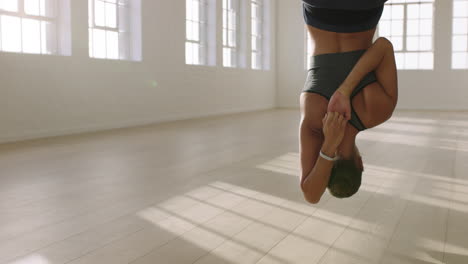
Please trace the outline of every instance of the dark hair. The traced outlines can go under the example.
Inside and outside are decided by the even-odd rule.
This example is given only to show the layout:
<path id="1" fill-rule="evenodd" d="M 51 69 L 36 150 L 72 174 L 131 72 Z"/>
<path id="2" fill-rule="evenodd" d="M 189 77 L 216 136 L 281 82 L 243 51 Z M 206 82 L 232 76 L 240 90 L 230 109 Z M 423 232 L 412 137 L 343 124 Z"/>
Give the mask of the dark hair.
<path id="1" fill-rule="evenodd" d="M 334 162 L 328 185 L 328 190 L 334 197 L 339 198 L 346 198 L 350 197 L 355 194 L 359 190 L 361 183 L 362 174 L 362 170 L 356 166 L 354 160 L 338 160 Z"/>

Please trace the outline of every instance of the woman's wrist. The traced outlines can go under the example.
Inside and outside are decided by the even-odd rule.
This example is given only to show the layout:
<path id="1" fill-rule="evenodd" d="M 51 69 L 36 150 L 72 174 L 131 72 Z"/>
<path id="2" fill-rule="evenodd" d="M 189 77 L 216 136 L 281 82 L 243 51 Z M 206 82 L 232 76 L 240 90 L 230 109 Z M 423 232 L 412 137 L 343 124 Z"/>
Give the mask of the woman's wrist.
<path id="1" fill-rule="evenodd" d="M 335 158 L 336 151 L 336 147 L 332 146 L 333 145 L 327 144 L 326 143 L 322 145 L 321 152 L 329 157 L 333 158 L 334 156 Z"/>
<path id="2" fill-rule="evenodd" d="M 352 92 L 352 90 L 351 86 L 342 85 L 342 87 L 341 85 L 337 91 L 339 92 L 343 95 L 347 97 L 350 97 Z"/>

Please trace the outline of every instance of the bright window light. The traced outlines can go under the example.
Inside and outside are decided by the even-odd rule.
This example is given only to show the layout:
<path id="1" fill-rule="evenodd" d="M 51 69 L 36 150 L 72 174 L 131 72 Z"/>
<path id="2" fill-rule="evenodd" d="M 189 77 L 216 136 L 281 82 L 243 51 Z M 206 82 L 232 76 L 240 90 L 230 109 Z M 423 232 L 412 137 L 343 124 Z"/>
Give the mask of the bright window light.
<path id="1" fill-rule="evenodd" d="M 139 5 L 139 1 L 135 0 L 89 0 L 89 54 L 91 58 L 122 60 L 139 60 L 139 56 L 133 53 L 137 53 L 139 41 L 136 39 L 140 28 L 136 25 L 140 15 Z"/>
<path id="2" fill-rule="evenodd" d="M 264 16 L 265 8 L 263 0 L 251 0 L 251 64 L 253 69 L 258 69 L 260 70 L 264 68 L 263 62 L 264 46 Z"/>
<path id="3" fill-rule="evenodd" d="M 239 13 L 240 9 L 238 0 L 223 0 L 223 57 L 223 65 L 226 67 L 237 67 L 238 63 L 237 59 L 238 57 L 238 29 Z"/>
<path id="4" fill-rule="evenodd" d="M 208 9 L 208 4 L 206 0 L 186 0 L 186 64 L 197 65 L 207 65 L 207 58 L 208 54 L 207 50 L 208 42 L 208 17 L 207 13 Z"/>
<path id="5" fill-rule="evenodd" d="M 433 60 L 434 56 L 433 49 L 433 24 L 434 0 L 391 0 L 386 3 L 381 20 L 379 24 L 378 35 L 389 39 L 392 43 L 394 47 L 397 66 L 398 69 L 417 69 L 432 70 L 434 64 Z"/>
<path id="6" fill-rule="evenodd" d="M 59 20 L 56 11 L 65 1 L 57 0 L 0 0 L 0 51 L 39 54 L 55 54 L 59 53 L 58 48 L 59 44 L 58 29 L 57 25 Z"/>
<path id="7" fill-rule="evenodd" d="M 468 69 L 468 0 L 454 0 L 453 5 L 453 11 L 452 44 L 452 69 Z"/>
<path id="8" fill-rule="evenodd" d="M 306 47 L 306 70 L 309 70 L 311 63 L 312 56 L 313 50 L 313 42 L 311 37 L 307 29 L 305 31 L 306 41 L 305 39 Z"/>

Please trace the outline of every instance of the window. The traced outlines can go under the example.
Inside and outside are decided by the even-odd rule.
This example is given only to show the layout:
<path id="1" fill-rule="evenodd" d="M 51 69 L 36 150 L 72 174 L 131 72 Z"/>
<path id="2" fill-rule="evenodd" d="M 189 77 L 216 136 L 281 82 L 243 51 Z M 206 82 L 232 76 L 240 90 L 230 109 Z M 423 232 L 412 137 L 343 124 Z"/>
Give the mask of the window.
<path id="1" fill-rule="evenodd" d="M 226 67 L 237 67 L 238 63 L 238 48 L 239 44 L 238 37 L 238 33 L 239 9 L 240 9 L 238 0 L 223 0 L 223 65 Z"/>
<path id="2" fill-rule="evenodd" d="M 186 3 L 186 64 L 202 65 L 206 64 L 207 42 L 206 38 L 207 34 L 207 17 L 206 19 L 207 4 L 205 0 L 187 0 Z"/>
<path id="3" fill-rule="evenodd" d="M 264 16 L 265 8 L 263 0 L 251 0 L 251 52 L 252 50 L 251 57 L 251 64 L 253 69 L 263 69 L 264 67 L 263 63 L 264 47 L 263 49 L 264 43 Z"/>
<path id="4" fill-rule="evenodd" d="M 141 28 L 139 20 L 140 14 L 140 2 L 137 0 L 89 0 L 89 55 L 94 58 L 109 59 L 132 60 L 141 60 Z"/>
<path id="5" fill-rule="evenodd" d="M 305 31 L 306 41 L 305 39 L 306 49 L 306 64 L 305 66 L 306 70 L 309 70 L 310 66 L 312 61 L 311 62 L 313 50 L 313 42 L 309 33 L 307 29 Z"/>
<path id="6" fill-rule="evenodd" d="M 67 21 L 65 9 L 69 12 L 69 5 L 68 1 L 62 0 L 0 0 L 0 51 L 39 54 L 53 54 L 70 55 L 70 41 L 68 41 L 68 47 L 63 39 L 68 35 L 61 31 L 66 28 L 69 32 L 69 15 Z M 63 26 L 59 28 L 59 23 Z"/>
<path id="7" fill-rule="evenodd" d="M 452 40 L 452 69 L 468 69 L 468 10 L 468 0 L 454 0 L 453 5 L 453 24 L 452 31 L 453 35 Z"/>
<path id="8" fill-rule="evenodd" d="M 393 44 L 395 52 L 396 61 L 398 69 L 433 69 L 433 60 L 434 56 L 433 49 L 433 20 L 434 0 L 389 0 L 386 5 L 379 25 L 378 36 L 387 37 Z"/>

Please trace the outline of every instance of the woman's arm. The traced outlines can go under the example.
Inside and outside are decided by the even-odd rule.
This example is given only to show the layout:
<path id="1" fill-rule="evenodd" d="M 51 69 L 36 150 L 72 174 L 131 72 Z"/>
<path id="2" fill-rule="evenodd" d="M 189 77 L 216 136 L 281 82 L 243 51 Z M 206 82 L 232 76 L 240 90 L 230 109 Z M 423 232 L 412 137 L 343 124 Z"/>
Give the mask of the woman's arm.
<path id="1" fill-rule="evenodd" d="M 334 163 L 323 158 L 319 155 L 319 151 L 330 157 L 334 157 L 337 149 L 343 138 L 346 125 L 346 119 L 341 115 L 337 113 L 329 113 L 322 119 L 324 139 L 320 132 L 307 126 L 306 122 L 302 122 L 301 126 L 300 135 L 301 147 L 300 145 L 301 163 L 301 188 L 304 194 L 305 199 L 309 202 L 315 204 L 319 202 L 328 185 L 331 170 Z"/>
<path id="2" fill-rule="evenodd" d="M 350 102 L 350 97 L 354 89 L 364 77 L 366 75 L 371 71 L 375 71 L 377 79 L 386 93 L 388 94 L 394 104 L 396 105 L 398 91 L 397 76 L 393 48 L 391 42 L 381 36 L 371 45 L 361 57 L 350 73 L 330 99 L 328 109 L 329 112 L 338 112 L 344 114 L 349 121 L 351 111 Z"/>

